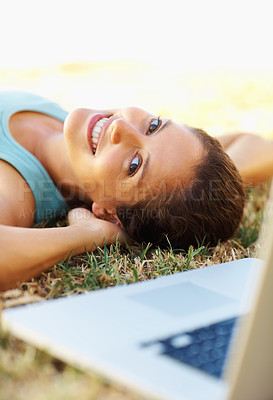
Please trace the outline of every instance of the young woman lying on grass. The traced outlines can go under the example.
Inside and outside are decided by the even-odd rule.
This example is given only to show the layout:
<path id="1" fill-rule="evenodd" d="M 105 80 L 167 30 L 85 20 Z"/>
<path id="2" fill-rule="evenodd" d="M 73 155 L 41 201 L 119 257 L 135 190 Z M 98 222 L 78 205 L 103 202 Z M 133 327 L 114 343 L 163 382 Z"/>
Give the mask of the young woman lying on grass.
<path id="1" fill-rule="evenodd" d="M 186 249 L 189 245 L 203 242 L 214 246 L 219 239 L 226 240 L 234 233 L 241 219 L 244 203 L 244 193 L 242 180 L 236 168 L 217 140 L 200 130 L 178 124 L 167 118 L 161 118 L 135 107 L 100 111 L 87 109 L 76 109 L 69 114 L 56 104 L 35 95 L 21 92 L 0 92 L 0 289 L 4 290 L 43 272 L 68 255 L 73 251 L 73 255 L 94 250 L 96 245 L 110 244 L 118 238 L 122 243 L 124 235 L 137 241 L 144 241 L 163 246 L 167 245 L 166 235 L 174 248 Z M 34 224 L 47 219 L 65 215 L 68 211 L 68 226 L 55 228 L 33 228 Z M 238 138 L 234 137 L 230 142 L 221 141 L 231 154 Z"/>

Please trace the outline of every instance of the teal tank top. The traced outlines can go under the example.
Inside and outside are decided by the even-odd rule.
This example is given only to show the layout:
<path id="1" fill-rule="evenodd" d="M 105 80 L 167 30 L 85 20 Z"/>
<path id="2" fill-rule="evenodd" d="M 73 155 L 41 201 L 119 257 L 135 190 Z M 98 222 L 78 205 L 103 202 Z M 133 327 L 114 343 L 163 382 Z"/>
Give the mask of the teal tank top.
<path id="1" fill-rule="evenodd" d="M 64 121 L 68 113 L 62 109 L 59 105 L 44 98 L 30 93 L 9 91 L 0 91 L 0 158 L 13 166 L 23 177 L 29 186 L 33 194 L 35 201 L 35 223 L 48 219 L 53 219 L 65 215 L 69 209 L 67 203 L 42 165 L 33 155 L 20 145 L 12 136 L 9 130 L 9 120 L 12 115 L 18 112 L 25 111 L 30 111 L 37 112 L 51 116 L 59 120 Z"/>

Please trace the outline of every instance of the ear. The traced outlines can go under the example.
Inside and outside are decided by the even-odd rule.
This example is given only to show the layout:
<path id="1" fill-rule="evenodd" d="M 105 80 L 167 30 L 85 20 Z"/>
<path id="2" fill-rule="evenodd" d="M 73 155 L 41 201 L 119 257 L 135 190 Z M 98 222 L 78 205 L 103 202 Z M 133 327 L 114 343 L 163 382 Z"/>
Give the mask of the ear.
<path id="1" fill-rule="evenodd" d="M 117 215 L 116 216 L 115 210 L 108 210 L 99 204 L 95 202 L 92 205 L 92 211 L 93 213 L 97 218 L 105 220 L 109 222 L 117 224 L 122 228 L 124 228 L 123 227 Z"/>

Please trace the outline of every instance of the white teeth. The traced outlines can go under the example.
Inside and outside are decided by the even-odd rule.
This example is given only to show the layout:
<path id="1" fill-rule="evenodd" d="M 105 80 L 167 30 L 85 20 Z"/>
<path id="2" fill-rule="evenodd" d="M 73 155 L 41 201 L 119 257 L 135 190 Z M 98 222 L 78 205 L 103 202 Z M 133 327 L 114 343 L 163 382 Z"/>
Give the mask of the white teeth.
<path id="1" fill-rule="evenodd" d="M 103 125 L 106 120 L 107 122 L 108 118 L 105 117 L 101 119 L 97 122 L 100 123 Z"/>
<path id="2" fill-rule="evenodd" d="M 100 133 L 101 131 L 101 127 L 100 127 L 96 125 L 93 130 L 93 133 Z"/>
<path id="3" fill-rule="evenodd" d="M 98 121 L 97 122 L 94 127 L 92 133 L 92 145 L 94 154 L 95 154 L 97 146 L 97 145 L 101 131 L 102 128 L 105 123 L 105 122 L 109 119 L 104 117 Z"/>
<path id="4" fill-rule="evenodd" d="M 99 133 L 93 131 L 92 133 L 92 137 L 97 138 L 99 137 Z"/>

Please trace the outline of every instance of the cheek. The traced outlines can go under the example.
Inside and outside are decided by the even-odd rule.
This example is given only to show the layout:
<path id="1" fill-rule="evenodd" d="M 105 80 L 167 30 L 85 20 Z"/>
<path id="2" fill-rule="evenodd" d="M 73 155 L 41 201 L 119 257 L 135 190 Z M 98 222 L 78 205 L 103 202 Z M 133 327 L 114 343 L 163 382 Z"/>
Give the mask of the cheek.
<path id="1" fill-rule="evenodd" d="M 120 168 L 118 168 L 110 164 L 104 164 L 104 168 L 103 171 L 100 171 L 100 179 L 97 174 L 99 192 L 97 192 L 100 198 L 100 202 L 115 202 L 115 204 L 119 204 L 128 202 L 132 200 L 132 186 L 130 180 L 126 180 L 121 178 Z"/>
<path id="2" fill-rule="evenodd" d="M 96 176 L 98 176 L 106 181 L 112 182 L 117 180 L 118 179 L 122 179 L 123 175 L 123 171 L 121 157 L 112 153 L 113 154 L 108 154 L 103 157 L 99 157 L 96 161 L 95 166 L 95 170 Z"/>

